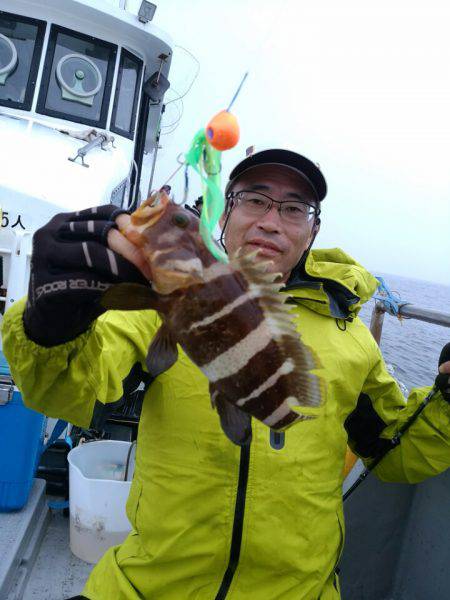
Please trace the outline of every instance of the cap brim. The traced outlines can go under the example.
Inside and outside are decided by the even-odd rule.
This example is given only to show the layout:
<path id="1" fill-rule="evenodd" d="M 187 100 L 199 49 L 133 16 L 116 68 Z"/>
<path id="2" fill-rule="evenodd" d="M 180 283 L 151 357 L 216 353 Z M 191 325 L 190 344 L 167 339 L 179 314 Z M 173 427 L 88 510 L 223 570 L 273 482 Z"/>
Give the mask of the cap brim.
<path id="1" fill-rule="evenodd" d="M 224 192 L 227 194 L 230 188 L 238 178 L 248 171 L 257 166 L 264 165 L 282 165 L 292 169 L 297 172 L 307 180 L 316 194 L 318 201 L 322 201 L 325 197 L 327 192 L 327 186 L 326 181 L 318 166 L 305 157 L 299 154 L 288 150 L 280 149 L 272 149 L 259 152 L 248 157 L 239 163 L 231 172 L 229 177 L 229 181 Z"/>

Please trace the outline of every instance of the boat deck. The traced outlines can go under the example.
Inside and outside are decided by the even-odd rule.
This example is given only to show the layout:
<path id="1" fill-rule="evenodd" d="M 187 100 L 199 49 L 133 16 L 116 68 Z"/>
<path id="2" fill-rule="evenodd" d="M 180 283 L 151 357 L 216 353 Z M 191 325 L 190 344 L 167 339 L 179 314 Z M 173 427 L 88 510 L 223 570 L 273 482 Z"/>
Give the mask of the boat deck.
<path id="1" fill-rule="evenodd" d="M 450 578 L 449 508 L 450 504 L 450 470 L 418 485 L 386 484 L 371 476 L 346 503 L 346 545 L 340 565 L 341 594 L 345 600 L 438 600 L 449 598 Z M 45 481 L 36 480 L 28 503 L 22 511 L 0 515 L 0 600 L 64 600 L 80 593 L 93 566 L 78 559 L 71 552 L 69 546 L 69 520 L 59 511 L 51 511 L 48 507 L 48 497 L 44 495 Z"/>
<path id="2" fill-rule="evenodd" d="M 69 519 L 63 515 L 62 511 L 53 511 L 48 508 L 48 498 L 45 494 L 45 481 L 36 479 L 27 504 L 21 511 L 0 514 L 0 600 L 62 600 L 81 593 L 85 582 L 93 566 L 84 562 L 73 555 L 69 547 Z"/>
<path id="3" fill-rule="evenodd" d="M 63 600 L 81 593 L 85 582 L 94 565 L 89 564 L 76 557 L 69 549 L 69 519 L 63 516 L 62 511 L 51 511 L 49 526 L 43 538 L 41 547 L 23 595 L 23 600 Z"/>

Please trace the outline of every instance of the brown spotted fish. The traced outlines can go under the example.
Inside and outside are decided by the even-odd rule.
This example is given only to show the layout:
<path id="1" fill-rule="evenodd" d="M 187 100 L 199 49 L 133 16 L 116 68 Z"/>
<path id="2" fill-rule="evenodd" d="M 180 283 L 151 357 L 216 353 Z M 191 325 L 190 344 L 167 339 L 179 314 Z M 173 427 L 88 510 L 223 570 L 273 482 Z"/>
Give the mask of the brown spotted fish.
<path id="1" fill-rule="evenodd" d="M 103 303 L 106 308 L 153 308 L 159 312 L 163 323 L 149 347 L 147 365 L 151 375 L 156 376 L 175 364 L 178 343 L 209 380 L 212 405 L 217 409 L 224 432 L 236 444 L 246 444 L 251 438 L 251 417 L 255 417 L 274 430 L 282 430 L 297 421 L 310 418 L 307 409 L 321 404 L 321 381 L 310 371 L 320 365 L 311 350 L 302 344 L 291 320 L 285 295 L 278 293 L 281 285 L 273 282 L 277 275 L 266 273 L 263 266 L 255 260 L 255 254 L 235 258 L 228 264 L 219 263 L 207 249 L 199 233 L 199 221 L 195 215 L 170 201 L 164 193 L 156 193 L 144 202 L 131 216 L 131 223 L 122 233 L 143 252 L 152 272 L 152 288 L 130 284 L 115 285 L 105 293 Z"/>

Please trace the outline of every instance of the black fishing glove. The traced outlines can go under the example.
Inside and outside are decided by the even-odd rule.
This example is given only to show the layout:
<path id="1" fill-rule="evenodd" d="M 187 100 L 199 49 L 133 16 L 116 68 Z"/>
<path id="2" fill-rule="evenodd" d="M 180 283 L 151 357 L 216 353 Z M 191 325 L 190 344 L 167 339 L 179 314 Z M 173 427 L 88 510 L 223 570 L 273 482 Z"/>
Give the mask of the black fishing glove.
<path id="1" fill-rule="evenodd" d="M 439 373 L 435 381 L 435 385 L 441 392 L 443 397 L 446 401 L 450 403 L 450 373 Z M 450 360 L 450 342 L 444 346 L 441 352 L 439 359 L 439 366 L 446 362 Z"/>
<path id="2" fill-rule="evenodd" d="M 127 212 L 112 205 L 106 205 L 71 213 L 62 213 L 57 215 L 47 224 L 34 233 L 28 300 L 23 319 L 25 331 L 29 338 L 40 345 L 49 347 L 70 341 L 88 329 L 90 324 L 105 311 L 99 303 L 103 293 L 113 284 L 124 282 L 130 282 L 148 285 L 148 281 L 134 265 L 107 247 L 107 235 L 111 228 L 116 228 L 115 217 Z"/>

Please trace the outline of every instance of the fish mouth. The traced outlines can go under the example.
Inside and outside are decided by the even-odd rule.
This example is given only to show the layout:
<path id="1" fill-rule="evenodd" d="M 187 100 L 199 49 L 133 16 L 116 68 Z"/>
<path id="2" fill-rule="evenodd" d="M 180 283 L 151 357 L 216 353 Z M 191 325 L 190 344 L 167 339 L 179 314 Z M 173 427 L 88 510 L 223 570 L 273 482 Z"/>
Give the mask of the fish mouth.
<path id="1" fill-rule="evenodd" d="M 132 243 L 141 248 L 146 247 L 147 240 L 145 235 L 146 231 L 158 222 L 165 212 L 170 200 L 168 196 L 163 192 L 156 192 L 143 202 L 130 216 L 130 225 L 120 232 L 126 236 Z"/>
<path id="2" fill-rule="evenodd" d="M 188 260 L 169 260 L 153 268 L 153 274 L 152 287 L 157 293 L 167 295 L 177 290 L 181 290 L 204 282 L 203 269 L 200 259 L 195 258 Z"/>
<path id="3" fill-rule="evenodd" d="M 154 225 L 161 218 L 170 202 L 169 196 L 163 192 L 158 192 L 153 194 L 139 206 L 137 210 L 131 215 L 131 223 L 136 227 L 141 227 L 145 226 L 145 229 Z"/>

